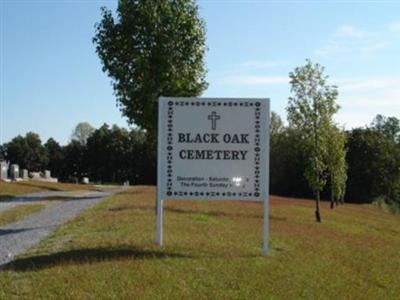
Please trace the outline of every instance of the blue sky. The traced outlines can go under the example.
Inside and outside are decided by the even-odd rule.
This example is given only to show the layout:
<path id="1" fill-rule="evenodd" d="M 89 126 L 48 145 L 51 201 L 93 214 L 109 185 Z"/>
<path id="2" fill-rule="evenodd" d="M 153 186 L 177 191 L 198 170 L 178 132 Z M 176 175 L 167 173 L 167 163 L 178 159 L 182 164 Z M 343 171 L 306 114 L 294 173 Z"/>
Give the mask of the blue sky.
<path id="1" fill-rule="evenodd" d="M 212 97 L 270 97 L 272 109 L 285 118 L 285 109 L 290 92 L 287 74 L 297 66 L 304 64 L 306 58 L 324 65 L 332 83 L 339 86 L 339 103 L 342 108 L 335 119 L 348 128 L 367 125 L 377 113 L 400 118 L 400 2 L 293 1 L 199 1 L 200 14 L 207 24 L 207 43 L 208 49 L 206 63 L 210 86 L 203 96 Z M 68 142 L 73 128 L 79 122 L 86 121 L 98 128 L 105 122 L 127 127 L 126 119 L 122 118 L 116 104 L 109 78 L 102 72 L 100 63 L 91 40 L 94 34 L 94 25 L 100 18 L 100 6 L 106 6 L 115 10 L 118 1 L 17 1 L 0 0 L 1 17 L 0 62 L 0 143 L 6 142 L 17 135 L 32 131 L 39 133 L 43 141 L 53 137 L 63 144 Z"/>

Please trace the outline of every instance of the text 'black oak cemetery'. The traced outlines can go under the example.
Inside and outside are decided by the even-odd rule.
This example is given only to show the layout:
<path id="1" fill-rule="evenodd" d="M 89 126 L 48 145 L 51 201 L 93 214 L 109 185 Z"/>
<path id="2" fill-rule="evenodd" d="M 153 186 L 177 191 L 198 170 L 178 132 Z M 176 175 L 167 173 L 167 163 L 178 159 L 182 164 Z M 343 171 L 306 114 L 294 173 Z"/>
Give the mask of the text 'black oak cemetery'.
<path id="1" fill-rule="evenodd" d="M 269 99 L 246 99 L 192 98 L 167 98 L 161 97 L 159 101 L 158 140 L 158 177 L 157 200 L 157 241 L 160 246 L 163 242 L 163 200 L 189 199 L 230 200 L 264 201 L 264 253 L 268 252 L 268 225 L 269 163 Z"/>

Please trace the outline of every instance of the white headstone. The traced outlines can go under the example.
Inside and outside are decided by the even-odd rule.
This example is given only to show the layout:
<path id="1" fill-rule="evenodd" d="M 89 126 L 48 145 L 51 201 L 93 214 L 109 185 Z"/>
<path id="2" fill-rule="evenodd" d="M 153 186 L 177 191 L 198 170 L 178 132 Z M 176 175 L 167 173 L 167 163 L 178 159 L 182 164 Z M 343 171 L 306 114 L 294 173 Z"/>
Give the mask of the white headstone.
<path id="1" fill-rule="evenodd" d="M 206 98 L 159 98 L 158 176 L 158 230 L 157 241 L 162 245 L 162 201 L 168 199 L 195 199 L 263 201 L 268 212 L 269 175 L 269 99 L 228 99 Z M 268 232 L 268 215 L 267 213 L 265 228 Z"/>
<path id="2" fill-rule="evenodd" d="M 30 172 L 30 174 L 31 178 L 36 180 L 41 178 L 41 173 L 39 172 Z"/>
<path id="3" fill-rule="evenodd" d="M 29 173 L 27 169 L 22 169 L 22 179 L 27 180 L 29 179 L 29 174 L 28 176 Z"/>
<path id="4" fill-rule="evenodd" d="M 0 180 L 7 180 L 8 178 L 8 163 L 4 161 L 1 161 L 0 164 Z"/>
<path id="5" fill-rule="evenodd" d="M 51 171 L 49 170 L 45 170 L 44 173 L 44 178 L 48 179 L 51 178 Z"/>
<path id="6" fill-rule="evenodd" d="M 10 175 L 12 180 L 17 180 L 18 177 L 19 179 L 19 165 L 16 164 L 12 164 L 10 167 Z"/>

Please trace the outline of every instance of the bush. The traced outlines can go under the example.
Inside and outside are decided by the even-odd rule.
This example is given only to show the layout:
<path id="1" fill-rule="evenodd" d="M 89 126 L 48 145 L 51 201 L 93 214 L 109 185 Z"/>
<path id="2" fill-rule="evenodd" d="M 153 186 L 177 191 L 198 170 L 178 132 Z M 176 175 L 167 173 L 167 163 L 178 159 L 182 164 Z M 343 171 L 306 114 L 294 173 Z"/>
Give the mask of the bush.
<path id="1" fill-rule="evenodd" d="M 389 200 L 385 197 L 383 196 L 379 196 L 374 199 L 372 203 L 373 206 L 376 207 L 380 208 L 385 211 L 394 214 L 400 214 L 400 203 L 399 201 Z"/>

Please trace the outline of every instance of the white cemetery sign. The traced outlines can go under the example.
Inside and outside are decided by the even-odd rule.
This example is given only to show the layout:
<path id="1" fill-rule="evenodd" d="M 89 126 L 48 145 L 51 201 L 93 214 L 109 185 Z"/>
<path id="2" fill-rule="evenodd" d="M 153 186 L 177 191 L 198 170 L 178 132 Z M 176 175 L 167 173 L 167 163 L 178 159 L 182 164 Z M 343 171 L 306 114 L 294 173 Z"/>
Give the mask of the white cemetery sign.
<path id="1" fill-rule="evenodd" d="M 189 98 L 167 98 L 161 97 L 159 101 L 158 140 L 158 178 L 157 201 L 157 243 L 162 246 L 163 240 L 163 201 L 183 199 L 234 200 L 260 201 L 264 202 L 264 253 L 268 253 L 269 169 L 269 99 L 251 99 Z"/>

